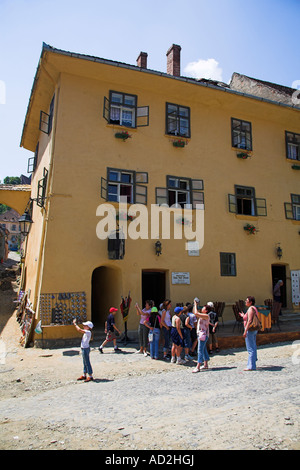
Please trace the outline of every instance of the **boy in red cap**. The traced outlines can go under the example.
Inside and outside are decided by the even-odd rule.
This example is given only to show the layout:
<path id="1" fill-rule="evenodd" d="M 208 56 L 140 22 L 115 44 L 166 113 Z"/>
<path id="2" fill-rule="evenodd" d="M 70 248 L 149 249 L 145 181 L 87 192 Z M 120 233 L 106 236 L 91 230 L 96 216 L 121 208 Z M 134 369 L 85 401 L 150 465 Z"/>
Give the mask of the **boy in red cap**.
<path id="1" fill-rule="evenodd" d="M 114 350 L 115 352 L 120 351 L 120 350 L 117 345 L 116 335 L 115 334 L 115 329 L 120 335 L 121 333 L 115 324 L 115 314 L 119 310 L 113 307 L 109 309 L 109 314 L 105 323 L 105 328 L 106 338 L 105 340 L 99 348 L 99 352 L 103 353 L 103 347 L 108 343 L 112 341 L 113 341 L 114 346 Z"/>

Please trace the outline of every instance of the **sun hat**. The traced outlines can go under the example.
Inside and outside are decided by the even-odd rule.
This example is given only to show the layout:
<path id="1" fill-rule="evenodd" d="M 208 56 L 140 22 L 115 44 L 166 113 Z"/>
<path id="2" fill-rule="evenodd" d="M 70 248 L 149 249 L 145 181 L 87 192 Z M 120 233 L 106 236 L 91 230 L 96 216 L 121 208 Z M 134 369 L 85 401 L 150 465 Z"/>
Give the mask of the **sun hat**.
<path id="1" fill-rule="evenodd" d="M 92 329 L 94 325 L 93 324 L 91 321 L 86 321 L 88 322 L 83 322 L 83 325 L 85 325 L 89 327 L 91 329 Z"/>
<path id="2" fill-rule="evenodd" d="M 207 302 L 207 305 L 213 308 L 214 308 L 214 306 L 213 302 Z"/>
<path id="3" fill-rule="evenodd" d="M 109 311 L 111 313 L 116 312 L 119 310 L 117 308 L 111 307 Z"/>

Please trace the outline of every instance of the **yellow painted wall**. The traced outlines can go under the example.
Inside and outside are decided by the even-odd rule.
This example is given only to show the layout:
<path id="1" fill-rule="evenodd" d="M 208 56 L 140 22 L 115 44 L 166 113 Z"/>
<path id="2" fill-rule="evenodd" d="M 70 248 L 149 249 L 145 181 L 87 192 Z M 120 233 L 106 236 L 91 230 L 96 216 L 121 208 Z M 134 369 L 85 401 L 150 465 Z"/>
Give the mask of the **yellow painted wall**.
<path id="1" fill-rule="evenodd" d="M 41 293 L 86 291 L 87 297 L 88 317 L 91 318 L 91 282 L 93 270 L 101 266 L 111 267 L 115 272 L 107 270 L 107 284 L 98 287 L 103 291 L 102 322 L 111 304 L 117 306 L 130 289 L 133 302 L 128 323 L 128 329 L 136 329 L 138 325 L 134 304 L 141 301 L 141 274 L 144 269 L 167 271 L 166 296 L 171 298 L 173 303 L 191 301 L 197 295 L 203 303 L 212 300 L 232 302 L 253 294 L 259 304 L 271 296 L 271 264 L 287 264 L 287 277 L 292 269 L 300 269 L 299 223 L 285 219 L 284 202 L 290 202 L 290 193 L 300 194 L 299 172 L 291 170 L 291 161 L 285 159 L 285 130 L 300 132 L 300 115 L 298 111 L 273 105 L 260 101 L 156 75 L 78 60 L 68 61 L 60 78 L 60 89 L 56 110 L 55 145 L 48 218 L 45 228 L 45 250 L 42 262 Z M 106 177 L 108 167 L 148 172 L 148 208 L 155 203 L 155 187 L 166 187 L 166 174 L 204 180 L 205 210 L 205 241 L 199 257 L 190 257 L 184 248 L 184 240 L 162 240 L 163 254 L 157 258 L 154 249 L 155 240 L 127 240 L 124 260 L 110 261 L 107 255 L 107 241 L 98 240 L 95 228 L 99 220 L 96 216 L 97 206 L 106 202 L 100 197 L 101 177 Z M 128 130 L 132 137 L 125 142 L 115 139 L 114 134 L 121 127 L 108 125 L 102 116 L 104 96 L 109 97 L 109 89 L 138 95 L 138 106 L 150 105 L 150 126 Z M 191 138 L 185 149 L 173 148 L 170 136 L 165 136 L 165 105 L 166 101 L 191 107 Z M 255 187 L 256 197 L 267 199 L 268 217 L 244 217 L 229 213 L 227 195 L 234 192 L 235 184 Z M 231 147 L 231 116 L 252 122 L 253 151 L 251 159 L 241 160 L 236 157 L 237 150 Z M 34 285 L 42 219 L 39 208 L 35 208 L 36 220 L 28 241 L 27 272 L 27 287 Z M 237 262 L 237 277 L 220 277 L 220 252 L 235 252 Z M 191 285 L 171 285 L 172 271 L 190 272 Z M 39 178 L 39 171 L 50 162 L 51 149 L 48 143 L 33 182 Z M 254 236 L 248 235 L 242 228 L 248 222 L 259 227 L 259 233 Z M 275 255 L 275 246 L 279 241 L 283 250 L 283 257 L 279 263 Z M 227 307 L 225 319 L 233 319 L 232 308 Z M 291 307 L 291 286 L 288 278 L 288 306 Z M 64 59 L 55 56 L 54 65 L 59 67 Z M 122 325 L 121 314 L 117 313 L 117 324 Z"/>

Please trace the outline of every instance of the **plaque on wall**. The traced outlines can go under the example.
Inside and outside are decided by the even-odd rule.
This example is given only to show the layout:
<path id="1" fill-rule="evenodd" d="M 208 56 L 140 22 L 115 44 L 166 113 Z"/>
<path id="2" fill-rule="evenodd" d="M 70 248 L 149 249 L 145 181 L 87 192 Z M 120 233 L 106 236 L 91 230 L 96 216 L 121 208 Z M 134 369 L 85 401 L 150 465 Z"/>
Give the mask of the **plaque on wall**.
<path id="1" fill-rule="evenodd" d="M 190 284 L 190 273 L 188 272 L 172 272 L 172 284 Z"/>

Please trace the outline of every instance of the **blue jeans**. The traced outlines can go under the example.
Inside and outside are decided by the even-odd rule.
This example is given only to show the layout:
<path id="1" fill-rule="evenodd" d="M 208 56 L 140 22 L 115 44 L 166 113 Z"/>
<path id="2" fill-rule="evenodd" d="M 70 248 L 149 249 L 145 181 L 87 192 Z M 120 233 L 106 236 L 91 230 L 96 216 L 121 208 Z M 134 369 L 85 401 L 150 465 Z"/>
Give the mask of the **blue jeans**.
<path id="1" fill-rule="evenodd" d="M 205 341 L 202 341 L 198 340 L 198 363 L 202 363 L 205 361 L 209 361 L 210 359 L 207 349 L 207 345 L 208 337 L 207 335 Z"/>
<path id="2" fill-rule="evenodd" d="M 185 327 L 183 330 L 183 336 L 184 344 L 184 348 L 190 348 L 191 346 L 191 336 L 190 329 L 189 329 Z"/>
<path id="3" fill-rule="evenodd" d="M 160 334 L 160 330 L 159 328 L 155 328 L 151 331 L 153 331 L 153 340 L 154 341 L 150 342 L 150 354 L 151 358 L 159 359 L 158 358 L 159 342 Z"/>
<path id="4" fill-rule="evenodd" d="M 171 332 L 171 328 L 168 329 L 164 327 L 162 329 L 164 337 L 164 345 L 163 350 L 165 353 L 169 351 L 170 349 Z"/>
<path id="5" fill-rule="evenodd" d="M 248 352 L 248 358 L 247 369 L 256 370 L 257 352 L 257 348 L 256 341 L 257 331 L 247 331 L 247 334 L 245 338 L 246 347 Z"/>
<path id="6" fill-rule="evenodd" d="M 90 354 L 90 348 L 81 348 L 82 355 L 83 361 L 83 366 L 84 366 L 83 370 L 84 374 L 89 374 L 90 376 L 94 373 L 93 372 L 91 365 L 89 356 Z"/>

